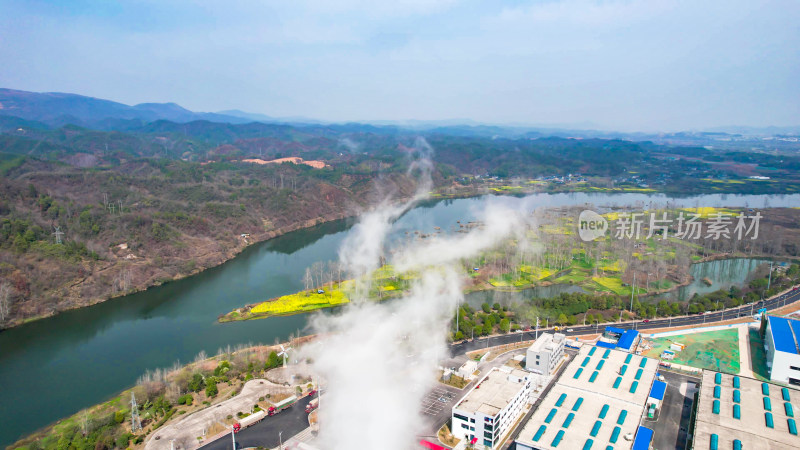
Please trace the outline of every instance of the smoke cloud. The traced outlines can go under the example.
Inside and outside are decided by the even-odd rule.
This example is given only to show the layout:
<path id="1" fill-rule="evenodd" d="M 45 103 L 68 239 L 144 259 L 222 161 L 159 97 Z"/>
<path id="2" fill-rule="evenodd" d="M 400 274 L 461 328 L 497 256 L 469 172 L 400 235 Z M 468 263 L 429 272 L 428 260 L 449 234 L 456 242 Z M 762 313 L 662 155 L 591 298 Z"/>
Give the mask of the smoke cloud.
<path id="1" fill-rule="evenodd" d="M 408 171 L 408 175 L 417 177 L 417 188 L 413 196 L 405 202 L 394 204 L 389 199 L 385 199 L 375 208 L 362 216 L 343 243 L 339 253 L 340 260 L 350 276 L 356 279 L 358 293 L 368 293 L 369 279 L 366 275 L 379 267 L 381 258 L 384 252 L 384 243 L 394 221 L 420 201 L 428 196 L 433 184 L 432 179 L 433 164 L 431 158 L 434 150 L 423 137 L 417 137 L 414 147 L 414 153 Z"/>
<path id="2" fill-rule="evenodd" d="M 325 382 L 325 395 L 320 406 L 320 441 L 323 448 L 336 450 L 370 448 L 401 450 L 413 448 L 426 424 L 420 412 L 422 398 L 435 383 L 439 360 L 447 354 L 448 325 L 459 302 L 463 301 L 464 273 L 459 261 L 492 247 L 522 228 L 523 218 L 513 210 L 491 202 L 481 216 L 482 226 L 462 235 L 433 238 L 394 250 L 391 260 L 398 271 L 413 270 L 420 274 L 405 297 L 380 303 L 367 301 L 365 289 L 357 291 L 355 300 L 338 315 L 317 314 L 311 323 L 315 331 L 325 336 L 307 349 L 317 371 Z M 420 175 L 416 196 L 395 207 L 386 202 L 364 215 L 340 249 L 340 259 L 351 273 L 365 275 L 379 266 L 393 221 L 430 191 L 432 163 L 429 158 L 432 149 L 422 138 L 415 144 L 416 158 L 408 171 Z"/>

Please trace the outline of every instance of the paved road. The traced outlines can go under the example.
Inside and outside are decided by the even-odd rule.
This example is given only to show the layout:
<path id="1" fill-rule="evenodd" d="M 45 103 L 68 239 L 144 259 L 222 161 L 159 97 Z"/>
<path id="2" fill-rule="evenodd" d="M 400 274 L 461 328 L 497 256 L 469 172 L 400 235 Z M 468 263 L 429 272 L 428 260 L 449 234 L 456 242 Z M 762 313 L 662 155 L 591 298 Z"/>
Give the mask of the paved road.
<path id="1" fill-rule="evenodd" d="M 641 330 L 676 327 L 690 325 L 703 325 L 739 317 L 752 316 L 759 308 L 766 308 L 772 310 L 782 307 L 790 303 L 800 300 L 800 290 L 788 292 L 768 300 L 764 300 L 736 308 L 727 309 L 723 311 L 669 318 L 653 319 L 646 323 L 639 321 L 632 321 L 616 323 L 608 323 L 600 325 L 566 327 L 572 331 L 564 331 L 563 327 L 560 331 L 570 336 L 600 333 L 605 326 L 610 325 L 623 329 L 632 329 Z M 480 349 L 518 342 L 535 340 L 536 331 L 520 332 L 486 338 L 479 338 L 472 341 L 464 341 L 451 345 L 449 353 L 453 356 Z M 553 327 L 545 329 L 540 327 L 539 332 L 554 331 Z"/>
<path id="2" fill-rule="evenodd" d="M 692 407 L 694 390 L 688 386 L 693 386 L 700 380 L 697 378 L 665 371 L 660 371 L 667 383 L 667 389 L 656 421 L 650 422 L 645 417 L 643 425 L 654 429 L 653 448 L 659 450 L 681 450 L 686 448 L 689 423 Z"/>
<path id="3" fill-rule="evenodd" d="M 301 399 L 291 407 L 271 417 L 267 417 L 258 423 L 242 430 L 236 434 L 236 440 L 237 448 L 258 447 L 274 448 L 279 446 L 279 433 L 281 431 L 284 443 L 290 438 L 308 427 L 308 416 L 305 412 L 306 405 L 311 401 L 311 397 L 307 396 Z M 202 447 L 205 450 L 233 450 L 232 441 L 229 434 Z"/>

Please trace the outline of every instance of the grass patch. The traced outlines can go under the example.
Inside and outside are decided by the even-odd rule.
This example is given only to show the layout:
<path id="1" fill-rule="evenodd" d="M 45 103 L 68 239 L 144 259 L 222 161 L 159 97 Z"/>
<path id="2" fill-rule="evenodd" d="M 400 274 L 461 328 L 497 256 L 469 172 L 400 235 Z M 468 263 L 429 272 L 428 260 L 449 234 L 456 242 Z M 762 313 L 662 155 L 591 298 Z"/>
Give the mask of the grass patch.
<path id="1" fill-rule="evenodd" d="M 263 302 L 255 306 L 251 309 L 251 313 L 257 315 L 284 315 L 342 305 L 349 302 L 348 298 L 342 290 L 335 288 L 323 294 L 319 294 L 314 291 L 305 291 L 280 297 L 274 300 Z"/>
<path id="2" fill-rule="evenodd" d="M 673 342 L 681 343 L 686 346 L 684 350 L 676 353 L 675 357 L 672 361 L 676 363 L 702 369 L 712 370 L 732 374 L 738 374 L 740 370 L 740 354 L 738 332 L 737 328 L 722 330 L 669 336 L 652 340 L 654 346 L 643 354 L 658 360 L 663 351 L 669 348 Z"/>

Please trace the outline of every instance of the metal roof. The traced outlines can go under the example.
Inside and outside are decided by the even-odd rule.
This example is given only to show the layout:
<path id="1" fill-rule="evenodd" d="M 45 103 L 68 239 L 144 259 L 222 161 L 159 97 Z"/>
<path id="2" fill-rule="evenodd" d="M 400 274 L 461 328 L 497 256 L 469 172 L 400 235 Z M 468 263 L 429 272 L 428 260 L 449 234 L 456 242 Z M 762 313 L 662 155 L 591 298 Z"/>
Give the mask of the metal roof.
<path id="1" fill-rule="evenodd" d="M 653 383 L 649 397 L 659 400 L 663 400 L 664 395 L 666 387 L 666 383 L 661 381 L 655 380 Z"/>
<path id="2" fill-rule="evenodd" d="M 613 343 L 610 343 L 602 341 L 598 341 L 595 345 L 598 347 L 606 348 L 611 349 L 613 349 L 617 346 Z"/>
<path id="3" fill-rule="evenodd" d="M 768 319 L 773 338 L 775 349 L 782 352 L 796 354 L 800 354 L 794 332 L 793 334 L 794 321 L 782 317 L 772 316 L 768 316 Z M 800 332 L 800 328 L 795 328 L 796 332 Z"/>
<path id="4" fill-rule="evenodd" d="M 633 445 L 632 450 L 649 450 L 653 435 L 653 430 L 643 426 L 639 426 Z"/>
<path id="5" fill-rule="evenodd" d="M 639 332 L 635 330 L 625 330 L 622 334 L 616 345 L 617 348 L 622 348 L 629 351 L 635 341 L 635 340 L 639 334 Z"/>

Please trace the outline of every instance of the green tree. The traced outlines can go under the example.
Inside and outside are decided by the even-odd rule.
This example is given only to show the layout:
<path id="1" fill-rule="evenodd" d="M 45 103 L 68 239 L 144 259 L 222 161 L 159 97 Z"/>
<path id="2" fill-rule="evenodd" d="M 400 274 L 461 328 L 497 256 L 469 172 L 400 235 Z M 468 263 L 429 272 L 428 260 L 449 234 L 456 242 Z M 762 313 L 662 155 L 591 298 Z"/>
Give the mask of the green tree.
<path id="1" fill-rule="evenodd" d="M 482 309 L 486 314 L 490 313 L 491 309 L 490 305 L 488 303 L 484 302 L 481 306 Z"/>
<path id="2" fill-rule="evenodd" d="M 194 392 L 198 392 L 205 387 L 205 382 L 202 375 L 199 373 L 194 373 L 192 380 L 188 384 L 188 389 Z"/>
<path id="3" fill-rule="evenodd" d="M 565 324 L 566 324 L 568 319 L 564 313 L 560 313 L 557 319 L 557 321 L 558 323 L 563 326 Z"/>
<path id="4" fill-rule="evenodd" d="M 501 331 L 501 332 L 506 333 L 510 330 L 510 321 L 506 318 L 505 318 L 500 321 L 499 327 Z"/>
<path id="5" fill-rule="evenodd" d="M 265 364 L 265 370 L 266 370 L 279 367 L 281 365 L 281 361 L 277 353 L 278 352 L 272 351 L 269 355 L 267 360 Z"/>
<path id="6" fill-rule="evenodd" d="M 205 392 L 207 397 L 213 397 L 217 395 L 218 393 L 218 389 L 217 384 L 216 382 L 212 380 L 207 384 Z"/>

